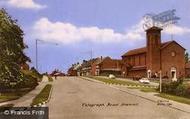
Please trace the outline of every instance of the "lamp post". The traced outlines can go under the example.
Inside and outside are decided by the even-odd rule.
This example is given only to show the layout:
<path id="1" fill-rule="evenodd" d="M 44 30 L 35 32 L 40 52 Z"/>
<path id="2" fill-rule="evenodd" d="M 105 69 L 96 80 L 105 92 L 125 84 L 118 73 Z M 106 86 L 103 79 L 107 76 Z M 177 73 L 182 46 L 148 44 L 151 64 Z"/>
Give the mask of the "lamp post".
<path id="1" fill-rule="evenodd" d="M 160 92 L 161 94 L 162 90 L 162 71 L 160 69 L 160 86 L 159 84 L 160 88 L 159 86 Z"/>
<path id="2" fill-rule="evenodd" d="M 35 43 L 36 47 L 36 70 L 38 70 L 38 42 L 45 43 L 49 43 L 55 45 L 59 45 L 57 43 L 53 43 L 47 42 L 37 39 L 36 39 Z"/>
<path id="3" fill-rule="evenodd" d="M 36 39 L 36 70 L 38 70 L 38 39 Z"/>

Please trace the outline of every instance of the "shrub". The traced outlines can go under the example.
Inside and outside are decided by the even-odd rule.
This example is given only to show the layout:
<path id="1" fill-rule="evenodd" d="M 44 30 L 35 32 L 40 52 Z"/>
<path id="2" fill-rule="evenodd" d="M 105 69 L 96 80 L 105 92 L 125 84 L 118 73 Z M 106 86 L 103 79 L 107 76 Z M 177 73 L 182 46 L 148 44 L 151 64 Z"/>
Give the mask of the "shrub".
<path id="1" fill-rule="evenodd" d="M 171 94 L 174 95 L 186 97 L 190 97 L 190 86 L 188 86 L 188 85 L 183 83 L 183 80 L 179 80 L 175 82 L 173 82 L 167 83 L 169 82 L 165 83 L 162 83 L 162 92 L 165 93 Z"/>
<path id="2" fill-rule="evenodd" d="M 169 77 L 168 76 L 164 76 L 161 78 L 165 79 L 169 79 Z"/>
<path id="3" fill-rule="evenodd" d="M 157 78 L 156 75 L 152 75 L 151 78 Z"/>
<path id="4" fill-rule="evenodd" d="M 186 85 L 182 84 L 181 84 L 179 85 L 178 85 L 177 89 L 176 87 L 175 95 L 180 96 L 186 96 L 186 92 L 187 88 Z"/>
<path id="5" fill-rule="evenodd" d="M 190 98 L 190 85 L 188 85 L 186 89 L 185 96 L 186 97 Z"/>

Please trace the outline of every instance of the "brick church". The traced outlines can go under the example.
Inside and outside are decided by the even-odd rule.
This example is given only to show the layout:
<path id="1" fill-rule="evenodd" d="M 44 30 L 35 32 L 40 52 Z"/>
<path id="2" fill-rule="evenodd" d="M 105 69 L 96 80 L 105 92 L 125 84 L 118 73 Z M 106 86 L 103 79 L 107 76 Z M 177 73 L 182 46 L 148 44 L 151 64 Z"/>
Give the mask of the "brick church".
<path id="1" fill-rule="evenodd" d="M 154 26 L 146 30 L 146 39 L 147 39 L 146 43 L 146 47 L 144 47 L 128 51 L 123 55 L 122 56 L 123 65 L 122 70 L 122 75 L 125 77 L 149 77 L 147 78 L 155 77 L 159 77 L 159 73 L 161 70 L 162 77 L 165 78 L 171 79 L 176 81 L 179 78 L 184 76 L 185 74 L 185 57 L 184 59 L 185 50 L 182 46 L 175 41 L 161 42 L 161 33 L 162 29 Z"/>

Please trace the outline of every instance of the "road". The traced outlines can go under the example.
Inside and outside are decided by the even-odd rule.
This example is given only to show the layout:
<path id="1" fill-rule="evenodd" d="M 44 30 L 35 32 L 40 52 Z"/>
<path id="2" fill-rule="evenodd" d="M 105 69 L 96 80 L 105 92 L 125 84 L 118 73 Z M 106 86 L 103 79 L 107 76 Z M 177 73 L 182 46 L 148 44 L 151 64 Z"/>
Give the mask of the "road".
<path id="1" fill-rule="evenodd" d="M 49 107 L 50 119 L 189 119 L 190 114 L 165 106 L 158 106 L 156 103 L 134 95 L 126 93 L 101 83 L 97 83 L 89 81 L 75 77 L 63 77 L 65 78 L 60 78 L 54 81 L 53 84 L 52 98 L 48 104 Z"/>

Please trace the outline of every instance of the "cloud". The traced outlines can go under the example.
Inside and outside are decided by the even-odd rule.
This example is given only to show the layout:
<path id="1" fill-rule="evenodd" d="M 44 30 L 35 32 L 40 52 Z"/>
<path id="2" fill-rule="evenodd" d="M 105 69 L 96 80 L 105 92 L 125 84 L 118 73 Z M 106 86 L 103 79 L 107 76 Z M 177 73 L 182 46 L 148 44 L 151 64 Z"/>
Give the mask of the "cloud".
<path id="1" fill-rule="evenodd" d="M 190 33 L 190 28 L 178 26 L 176 25 L 171 25 L 167 27 L 163 30 L 163 33 L 168 34 L 179 35 L 183 35 L 189 33 Z"/>
<path id="2" fill-rule="evenodd" d="M 53 22 L 49 20 L 50 19 L 44 17 L 35 22 L 33 27 L 33 31 L 32 33 L 33 37 L 46 41 L 50 42 L 54 42 L 66 44 L 76 43 L 86 41 L 90 42 L 103 43 L 116 43 L 126 41 L 133 44 L 137 42 L 145 39 L 145 30 L 143 29 L 143 25 L 144 21 L 140 20 L 137 24 L 130 27 L 123 33 L 119 33 L 114 31 L 113 29 L 107 28 L 99 28 L 95 26 L 87 27 L 79 27 L 70 23 L 60 22 Z M 172 28 L 168 27 L 164 28 L 163 33 L 167 35 L 167 34 L 182 35 L 188 33 L 190 33 L 190 29 L 189 28 L 173 25 L 173 27 Z"/>
<path id="3" fill-rule="evenodd" d="M 144 24 L 143 20 L 139 20 L 141 21 L 139 22 L 135 25 L 134 25 L 130 28 L 126 30 L 127 32 L 126 36 L 127 36 L 128 39 L 137 40 L 141 40 L 146 38 L 144 37 L 145 31 L 142 26 L 143 26 L 143 22 Z"/>
<path id="4" fill-rule="evenodd" d="M 41 9 L 46 8 L 46 5 L 41 5 L 35 2 L 33 1 L 35 0 L 8 0 L 4 3 L 7 5 L 18 8 L 31 9 Z"/>
<path id="5" fill-rule="evenodd" d="M 76 43 L 79 42 L 86 41 L 103 43 L 114 42 L 119 42 L 128 40 L 135 41 L 143 39 L 142 34 L 139 34 L 140 30 L 135 28 L 135 27 L 131 29 L 124 33 L 118 33 L 116 32 L 112 29 L 108 28 L 104 28 L 102 29 L 95 26 L 87 27 L 78 27 L 70 23 L 60 22 L 52 22 L 50 21 L 46 18 L 42 18 L 35 22 L 35 23 L 33 27 L 33 35 L 35 38 L 39 38 L 39 39 L 51 42 L 60 42 L 64 44 Z"/>

